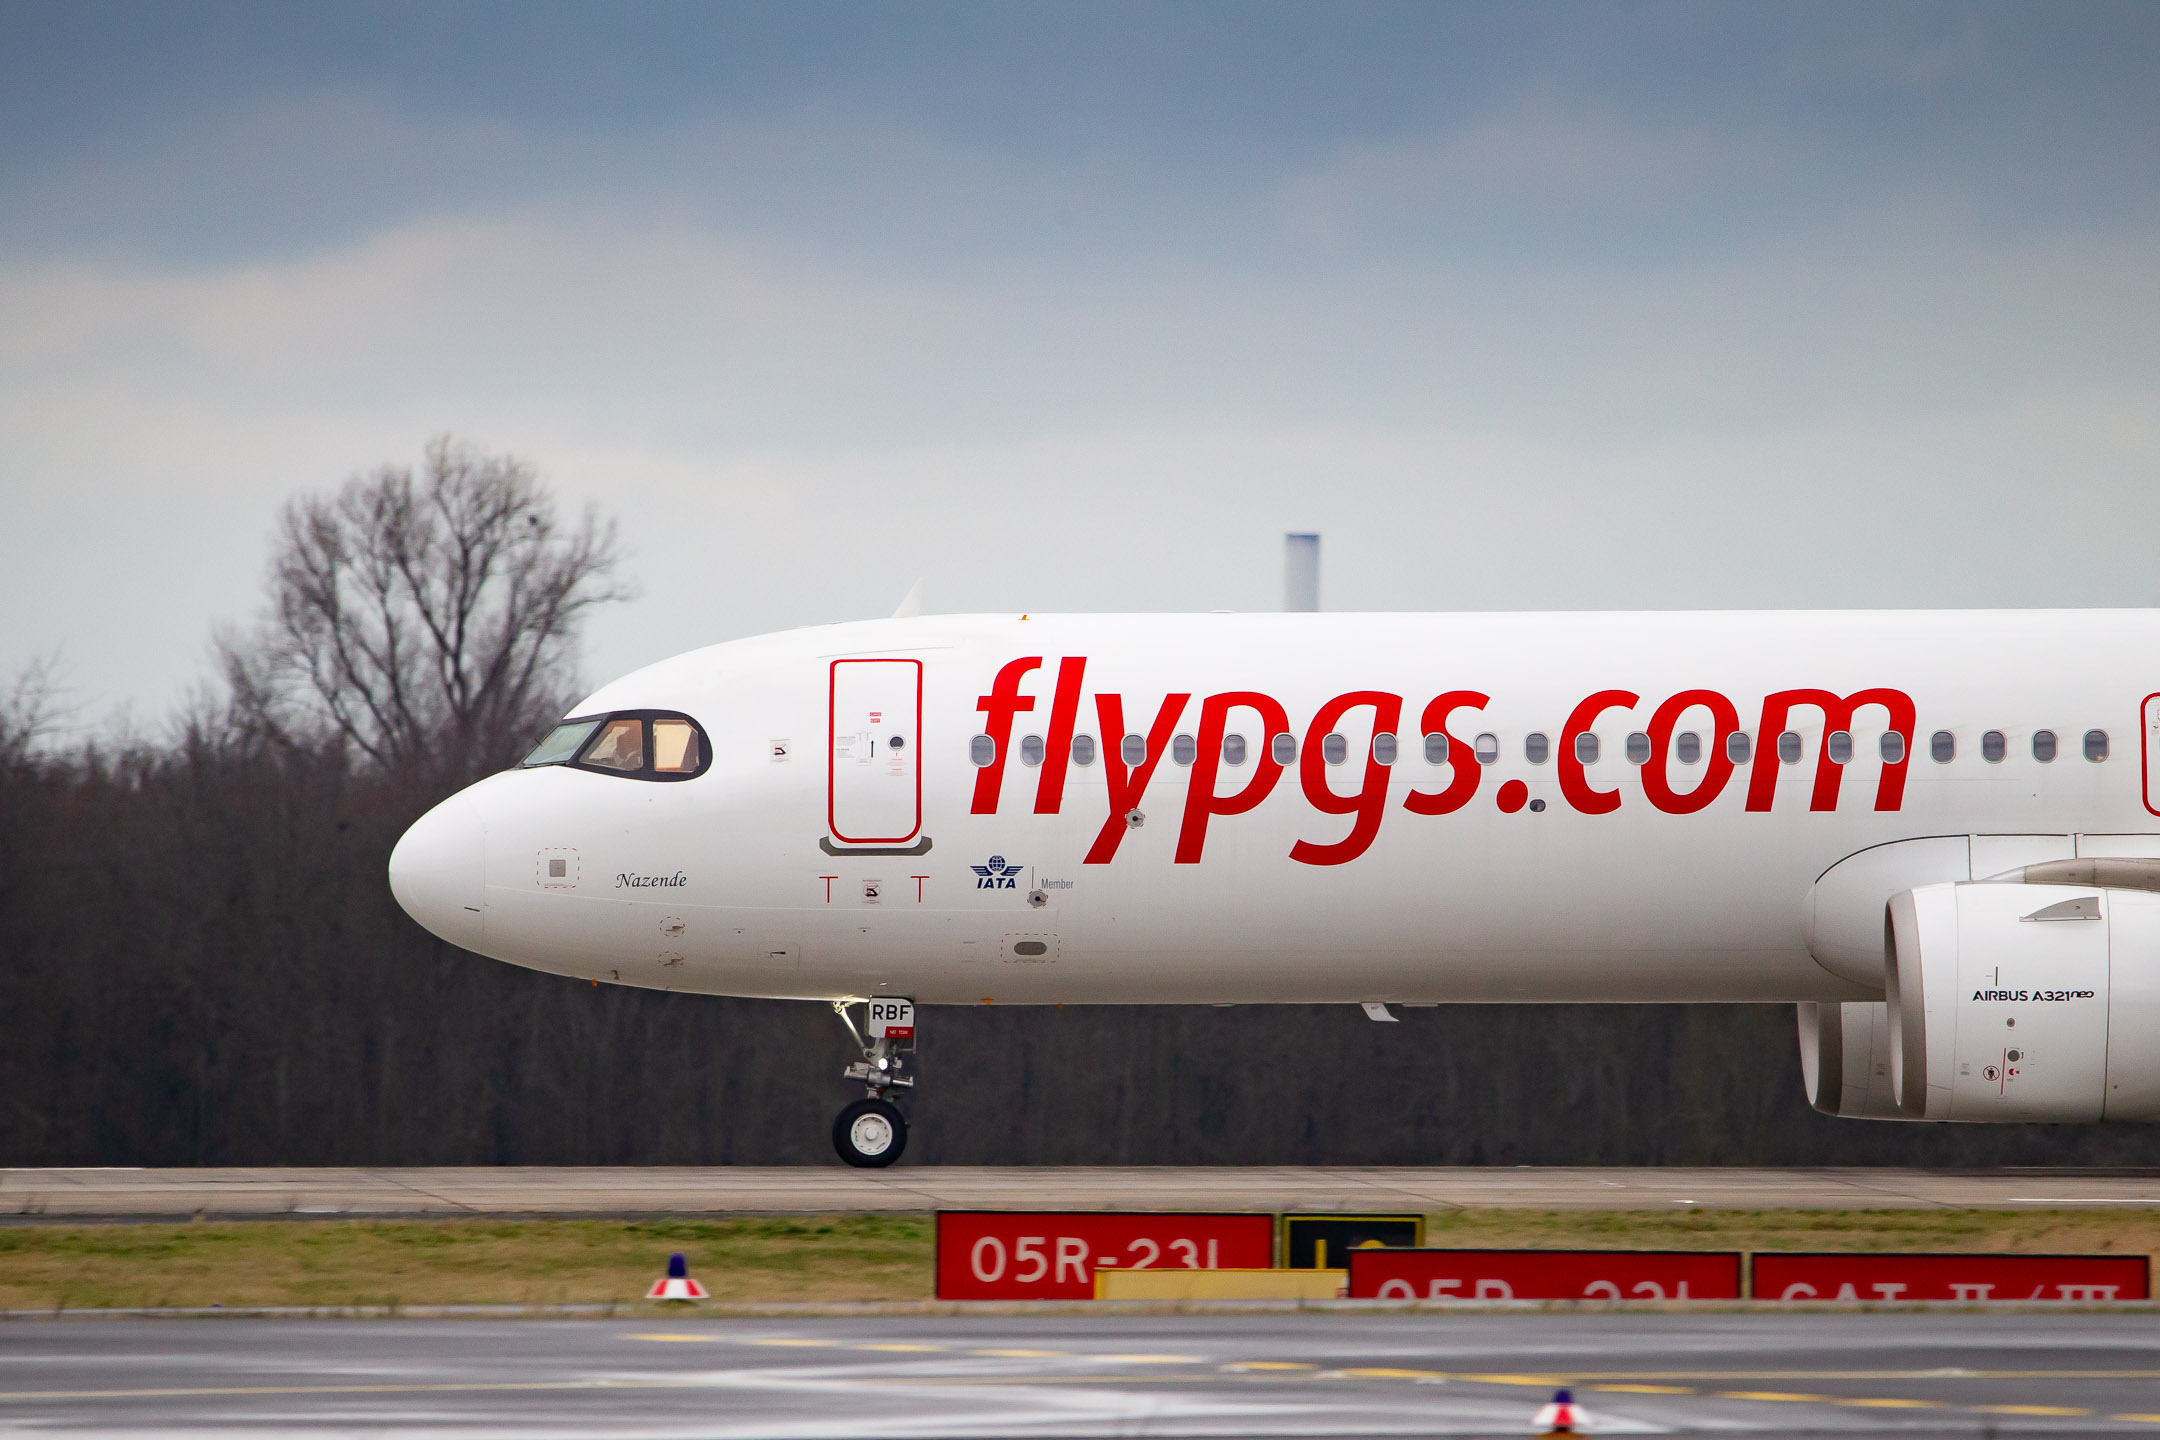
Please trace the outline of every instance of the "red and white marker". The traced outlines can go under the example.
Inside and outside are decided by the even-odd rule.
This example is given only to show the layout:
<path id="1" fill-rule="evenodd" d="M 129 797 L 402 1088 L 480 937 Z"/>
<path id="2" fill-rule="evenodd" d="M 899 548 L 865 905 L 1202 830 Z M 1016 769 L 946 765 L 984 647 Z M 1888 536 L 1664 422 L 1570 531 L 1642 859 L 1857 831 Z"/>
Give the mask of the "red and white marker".
<path id="1" fill-rule="evenodd" d="M 1557 1390 L 1552 1401 L 1539 1410 L 1533 1420 L 1533 1426 L 1542 1436 L 1569 1436 L 1586 1434 L 1588 1430 L 1588 1414 L 1575 1405 L 1568 1389 Z"/>
<path id="2" fill-rule="evenodd" d="M 674 1253 L 669 1258 L 667 1275 L 656 1281 L 645 1298 L 652 1300 L 695 1301 L 709 1298 L 701 1284 L 688 1276 L 686 1257 L 680 1253 Z"/>

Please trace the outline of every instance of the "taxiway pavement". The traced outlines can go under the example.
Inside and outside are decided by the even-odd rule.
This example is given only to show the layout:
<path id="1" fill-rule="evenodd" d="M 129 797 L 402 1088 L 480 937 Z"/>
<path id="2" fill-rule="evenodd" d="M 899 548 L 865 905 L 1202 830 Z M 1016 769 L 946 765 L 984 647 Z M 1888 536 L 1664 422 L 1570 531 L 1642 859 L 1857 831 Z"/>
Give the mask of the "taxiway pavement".
<path id="1" fill-rule="evenodd" d="M 1523 1435 L 1556 1384 L 1570 1383 L 1603 1434 L 1718 1431 L 1761 1435 L 2160 1433 L 2160 1335 L 2149 1316 L 2116 1314 L 1330 1315 L 1181 1316 L 996 1315 L 758 1319 L 284 1321 L 133 1319 L 18 1320 L 0 1324 L 0 1434 L 397 1436 L 648 1437 L 1335 1436 Z"/>
<path id="2" fill-rule="evenodd" d="M 276 1216 L 608 1215 L 894 1211 L 976 1208 L 1434 1212 L 1460 1207 L 1575 1209 L 1657 1208 L 2128 1208 L 2160 1206 L 2160 1171 L 1994 1170 L 1971 1172 L 1878 1168 L 1740 1169 L 1701 1168 L 1393 1167 L 901 1167 L 862 1171 L 833 1167 L 117 1169 L 0 1169 L 0 1220 Z"/>

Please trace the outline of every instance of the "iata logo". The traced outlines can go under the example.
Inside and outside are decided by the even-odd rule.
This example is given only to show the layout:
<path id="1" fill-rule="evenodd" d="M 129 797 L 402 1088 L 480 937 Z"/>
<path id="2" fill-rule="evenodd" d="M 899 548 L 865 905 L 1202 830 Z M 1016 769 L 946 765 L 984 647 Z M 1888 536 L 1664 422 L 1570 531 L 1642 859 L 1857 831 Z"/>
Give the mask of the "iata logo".
<path id="1" fill-rule="evenodd" d="M 1008 864 L 1002 855 L 991 855 L 986 865 L 973 865 L 969 867 L 977 876 L 976 889 L 1017 889 L 1015 878 L 1023 867 L 1016 864 Z"/>

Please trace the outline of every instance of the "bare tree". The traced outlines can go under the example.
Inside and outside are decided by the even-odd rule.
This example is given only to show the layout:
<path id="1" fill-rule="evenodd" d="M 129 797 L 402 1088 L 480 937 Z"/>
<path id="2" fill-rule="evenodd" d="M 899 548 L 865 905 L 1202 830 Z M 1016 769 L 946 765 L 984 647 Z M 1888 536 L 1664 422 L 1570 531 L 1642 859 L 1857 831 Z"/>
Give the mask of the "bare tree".
<path id="1" fill-rule="evenodd" d="M 268 614 L 253 635 L 220 637 L 221 660 L 239 714 L 277 740 L 303 743 L 339 739 L 384 770 L 439 782 L 462 780 L 511 762 L 571 697 L 576 640 L 587 611 L 629 593 L 616 579 L 615 531 L 588 508 L 575 528 L 560 524 L 552 498 L 525 461 L 487 454 L 443 435 L 429 443 L 421 471 L 386 465 L 347 482 L 334 496 L 299 497 L 284 508 L 270 573 Z"/>
<path id="2" fill-rule="evenodd" d="M 55 727 L 61 715 L 57 695 L 58 658 L 52 653 L 31 660 L 0 693 L 0 769 L 14 768 L 27 762 Z"/>

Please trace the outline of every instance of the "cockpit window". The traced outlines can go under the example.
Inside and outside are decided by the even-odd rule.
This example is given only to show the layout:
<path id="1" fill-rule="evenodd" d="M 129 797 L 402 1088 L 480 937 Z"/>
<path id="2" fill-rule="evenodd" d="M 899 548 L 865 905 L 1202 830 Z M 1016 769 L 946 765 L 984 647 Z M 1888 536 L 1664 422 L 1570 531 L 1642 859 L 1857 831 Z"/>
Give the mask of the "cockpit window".
<path id="1" fill-rule="evenodd" d="M 676 774 L 691 773 L 700 769 L 700 749 L 697 729 L 686 719 L 657 718 L 652 722 L 653 766 L 657 772 Z"/>
<path id="2" fill-rule="evenodd" d="M 636 711 L 569 720 L 558 726 L 523 762 L 525 768 L 560 765 L 627 778 L 668 781 L 689 779 L 704 772 L 711 760 L 710 746 L 700 726 L 687 716 L 668 712 Z"/>
<path id="3" fill-rule="evenodd" d="M 579 720 L 557 726 L 522 763 L 526 767 L 556 765 L 568 762 L 599 724 L 599 720 Z"/>
<path id="4" fill-rule="evenodd" d="M 633 772 L 644 768 L 644 722 L 634 718 L 618 718 L 607 721 L 580 758 L 584 765 L 616 771 Z"/>

